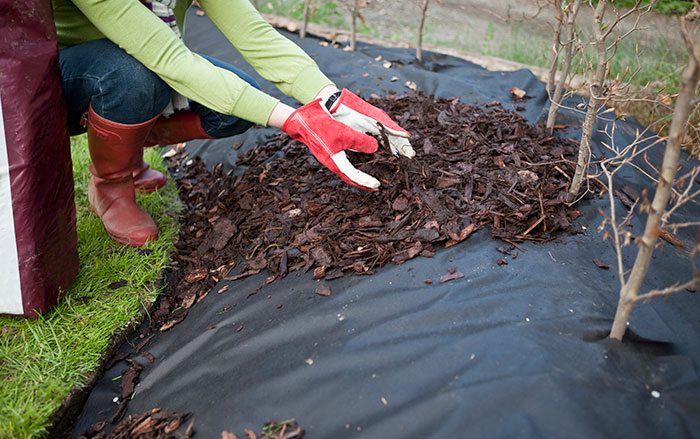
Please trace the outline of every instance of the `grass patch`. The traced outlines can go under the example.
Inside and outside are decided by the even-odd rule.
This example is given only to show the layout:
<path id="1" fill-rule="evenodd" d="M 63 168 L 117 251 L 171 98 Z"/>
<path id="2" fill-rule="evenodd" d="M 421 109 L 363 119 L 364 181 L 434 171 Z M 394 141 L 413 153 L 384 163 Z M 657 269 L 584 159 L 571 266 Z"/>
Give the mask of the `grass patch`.
<path id="1" fill-rule="evenodd" d="M 346 24 L 344 15 L 349 12 L 340 8 L 339 3 L 325 0 L 312 2 L 309 12 L 308 20 L 312 23 L 318 23 L 334 27 L 342 27 Z M 259 11 L 263 13 L 268 13 L 291 18 L 298 20 L 303 20 L 304 10 L 304 2 L 296 0 L 269 0 L 260 2 Z"/>
<path id="2" fill-rule="evenodd" d="M 108 237 L 98 217 L 89 210 L 86 193 L 89 176 L 88 166 L 90 162 L 85 136 L 72 138 L 72 154 L 76 197 L 78 245 L 80 268 L 76 281 L 55 308 L 37 320 L 0 316 L 0 327 L 4 328 L 0 342 L 0 438 L 40 438 L 46 431 L 48 418 L 74 386 L 85 384 L 87 374 L 97 368 L 101 357 L 111 340 L 112 335 L 130 324 L 132 319 L 154 302 L 161 288 L 163 271 L 167 266 L 178 232 L 178 214 L 181 210 L 174 183 L 170 180 L 166 187 L 158 192 L 137 197 L 139 204 L 153 216 L 160 230 L 159 240 L 144 246 L 151 252 L 143 252 L 116 243 Z M 166 171 L 157 149 L 147 148 L 145 156 L 155 169 Z M 111 291 L 107 286 L 116 281 L 127 281 L 126 286 Z"/>

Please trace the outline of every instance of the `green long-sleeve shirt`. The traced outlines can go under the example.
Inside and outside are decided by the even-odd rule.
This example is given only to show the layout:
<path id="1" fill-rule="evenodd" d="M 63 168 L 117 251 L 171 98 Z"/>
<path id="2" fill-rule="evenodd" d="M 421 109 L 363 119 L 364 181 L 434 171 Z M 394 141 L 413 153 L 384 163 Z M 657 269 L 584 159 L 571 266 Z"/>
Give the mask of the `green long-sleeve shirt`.
<path id="1" fill-rule="evenodd" d="M 108 38 L 154 72 L 176 91 L 186 97 L 221 113 L 234 115 L 259 124 L 265 125 L 278 100 L 254 88 L 230 71 L 216 67 L 200 56 L 190 51 L 168 26 L 138 0 L 52 0 L 59 46 L 63 48 L 99 38 Z M 198 0 L 201 6 L 213 22 L 252 67 L 264 78 L 270 81 L 284 93 L 295 98 L 304 104 L 310 102 L 322 88 L 333 83 L 319 69 L 313 60 L 296 45 L 281 35 L 264 20 L 248 0 Z M 178 0 L 174 11 L 179 29 L 184 33 L 184 17 L 192 0 Z"/>

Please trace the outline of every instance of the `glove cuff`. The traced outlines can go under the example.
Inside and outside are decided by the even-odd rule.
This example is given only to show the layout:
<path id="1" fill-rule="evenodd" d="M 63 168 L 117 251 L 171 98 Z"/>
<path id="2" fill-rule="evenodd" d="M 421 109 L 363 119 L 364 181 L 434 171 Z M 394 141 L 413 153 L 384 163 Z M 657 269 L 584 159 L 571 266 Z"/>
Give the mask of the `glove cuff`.
<path id="1" fill-rule="evenodd" d="M 327 110 L 330 112 L 336 102 L 341 95 L 342 91 L 337 91 L 328 97 L 324 104 Z"/>

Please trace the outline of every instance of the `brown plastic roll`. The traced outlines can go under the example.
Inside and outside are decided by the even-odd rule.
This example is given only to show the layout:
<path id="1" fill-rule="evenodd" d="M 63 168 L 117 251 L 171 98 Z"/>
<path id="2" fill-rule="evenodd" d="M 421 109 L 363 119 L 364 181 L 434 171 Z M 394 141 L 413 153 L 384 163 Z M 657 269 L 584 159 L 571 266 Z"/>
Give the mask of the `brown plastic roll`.
<path id="1" fill-rule="evenodd" d="M 65 292 L 74 280 L 78 270 L 77 242 L 73 179 L 69 135 L 66 120 L 66 112 L 58 61 L 58 50 L 50 0 L 31 0 L 20 2 L 0 0 L 0 278 L 4 281 L 0 292 L 0 314 L 12 314 L 36 317 L 56 304 L 61 292 Z"/>

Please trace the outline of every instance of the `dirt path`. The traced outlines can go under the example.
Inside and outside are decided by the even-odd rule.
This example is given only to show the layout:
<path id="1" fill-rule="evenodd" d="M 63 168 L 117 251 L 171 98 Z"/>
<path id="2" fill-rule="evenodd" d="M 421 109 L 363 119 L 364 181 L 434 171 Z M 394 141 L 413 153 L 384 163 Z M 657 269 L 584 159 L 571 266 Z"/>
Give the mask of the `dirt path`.
<path id="1" fill-rule="evenodd" d="M 529 56 L 550 56 L 540 54 L 542 48 L 550 45 L 554 11 L 551 5 L 540 9 L 536 0 L 517 1 L 511 0 L 444 0 L 439 3 L 432 1 L 429 7 L 424 40 L 426 44 L 450 47 L 468 52 L 502 56 L 511 55 L 510 59 L 519 57 L 517 51 L 529 50 L 528 46 L 538 53 Z M 367 8 L 362 10 L 366 25 L 376 37 L 413 42 L 416 37 L 416 29 L 419 18 L 419 1 L 386 0 L 371 2 Z M 643 18 L 642 24 L 647 30 L 638 34 L 640 45 L 667 43 L 672 47 L 682 45 L 678 30 L 678 18 L 652 12 Z M 578 20 L 581 29 L 585 31 L 591 28 L 593 16 L 591 6 L 582 6 Z M 629 18 L 622 27 L 626 29 L 634 23 Z M 693 28 L 696 33 L 699 27 L 696 23 Z M 530 44 L 523 47 L 524 39 Z"/>

